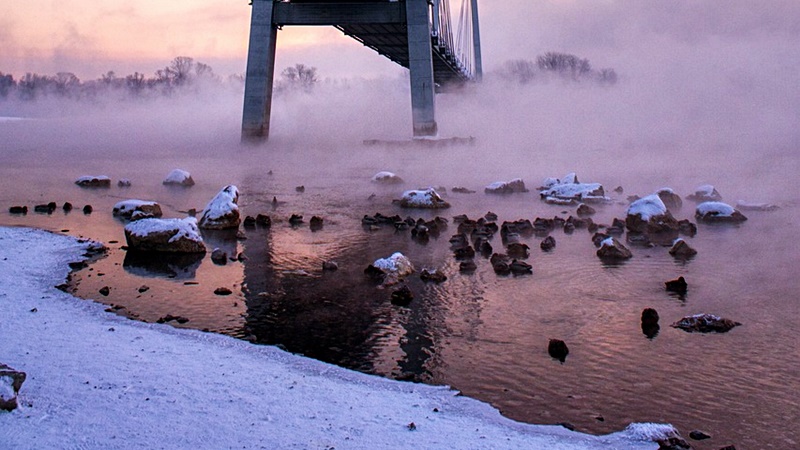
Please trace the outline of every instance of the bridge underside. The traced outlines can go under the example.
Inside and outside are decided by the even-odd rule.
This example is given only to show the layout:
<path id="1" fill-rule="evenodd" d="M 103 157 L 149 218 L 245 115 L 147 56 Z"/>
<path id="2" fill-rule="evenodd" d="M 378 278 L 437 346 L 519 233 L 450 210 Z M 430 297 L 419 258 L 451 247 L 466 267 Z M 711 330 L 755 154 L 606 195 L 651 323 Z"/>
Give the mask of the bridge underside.
<path id="1" fill-rule="evenodd" d="M 286 25 L 322 25 L 333 26 L 394 62 L 410 70 L 410 74 L 414 136 L 434 136 L 438 132 L 435 120 L 434 90 L 437 85 L 469 81 L 472 77 L 459 62 L 452 50 L 440 44 L 438 36 L 431 32 L 430 11 L 427 0 L 381 1 L 293 1 L 253 0 L 250 37 L 246 78 L 242 136 L 243 141 L 264 140 L 268 137 L 277 30 Z"/>

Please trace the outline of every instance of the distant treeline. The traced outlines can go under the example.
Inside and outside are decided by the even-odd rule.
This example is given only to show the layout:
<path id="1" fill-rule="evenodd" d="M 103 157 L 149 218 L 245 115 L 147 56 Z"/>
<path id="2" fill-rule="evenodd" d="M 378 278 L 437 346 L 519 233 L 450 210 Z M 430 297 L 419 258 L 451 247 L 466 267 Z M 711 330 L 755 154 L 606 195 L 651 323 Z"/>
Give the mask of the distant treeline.
<path id="1" fill-rule="evenodd" d="M 195 61 L 190 57 L 180 56 L 175 58 L 164 68 L 156 71 L 152 78 L 138 72 L 124 76 L 119 76 L 112 70 L 95 80 L 81 81 L 75 74 L 68 72 L 60 72 L 52 76 L 28 73 L 18 80 L 11 75 L 0 72 L 0 99 L 15 99 L 27 101 L 48 97 L 54 97 L 80 100 L 112 95 L 133 98 L 144 98 L 162 96 L 185 91 L 192 92 L 210 86 L 230 86 L 236 89 L 241 89 L 244 83 L 244 75 L 232 75 L 224 79 L 216 74 L 209 65 Z M 294 89 L 310 90 L 317 82 L 316 68 L 300 64 L 284 69 L 276 81 L 275 90 L 279 93 Z"/>
<path id="2" fill-rule="evenodd" d="M 613 68 L 605 68 L 597 70 L 593 69 L 588 59 L 583 59 L 571 54 L 552 52 L 548 52 L 537 57 L 536 61 L 519 59 L 506 62 L 499 73 L 502 78 L 522 84 L 528 83 L 549 78 L 555 76 L 563 80 L 579 82 L 584 81 L 593 82 L 603 85 L 614 85 L 617 81 L 617 75 Z"/>

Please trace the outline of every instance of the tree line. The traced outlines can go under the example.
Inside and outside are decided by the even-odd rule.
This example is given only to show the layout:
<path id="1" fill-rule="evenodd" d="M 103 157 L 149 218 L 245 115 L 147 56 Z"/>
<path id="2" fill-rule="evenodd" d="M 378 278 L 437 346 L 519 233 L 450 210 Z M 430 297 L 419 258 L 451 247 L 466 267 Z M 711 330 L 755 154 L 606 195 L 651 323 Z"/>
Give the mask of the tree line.
<path id="1" fill-rule="evenodd" d="M 500 71 L 500 77 L 521 84 L 525 84 L 539 80 L 554 77 L 573 82 L 593 82 L 603 85 L 615 85 L 619 77 L 613 68 L 604 68 L 597 70 L 593 69 L 588 59 L 582 58 L 571 54 L 555 52 L 548 52 L 543 55 L 538 56 L 535 61 L 520 59 L 513 60 L 506 62 Z"/>

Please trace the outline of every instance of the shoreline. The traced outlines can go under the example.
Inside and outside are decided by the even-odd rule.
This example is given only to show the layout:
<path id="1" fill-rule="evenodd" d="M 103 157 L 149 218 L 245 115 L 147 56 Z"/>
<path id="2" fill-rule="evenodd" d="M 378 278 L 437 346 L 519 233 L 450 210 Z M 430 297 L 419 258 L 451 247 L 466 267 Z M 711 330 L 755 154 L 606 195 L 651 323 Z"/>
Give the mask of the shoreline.
<path id="1" fill-rule="evenodd" d="M 73 297 L 52 287 L 63 282 L 70 270 L 67 263 L 81 259 L 87 244 L 80 244 L 77 238 L 23 227 L 0 227 L 0 307 L 5 311 L 0 336 L 6 344 L 0 361 L 29 375 L 19 395 L 20 407 L 11 413 L 0 414 L 0 440 L 16 448 L 50 448 L 80 445 L 92 448 L 256 447 L 265 445 L 276 448 L 434 448 L 438 447 L 469 448 L 658 448 L 653 440 L 674 429 L 670 425 L 634 424 L 623 431 L 602 436 L 572 432 L 559 426 L 523 424 L 506 418 L 488 404 L 462 396 L 448 387 L 405 383 L 351 371 L 266 346 L 255 345 L 228 336 L 135 321 L 104 311 L 106 305 Z"/>

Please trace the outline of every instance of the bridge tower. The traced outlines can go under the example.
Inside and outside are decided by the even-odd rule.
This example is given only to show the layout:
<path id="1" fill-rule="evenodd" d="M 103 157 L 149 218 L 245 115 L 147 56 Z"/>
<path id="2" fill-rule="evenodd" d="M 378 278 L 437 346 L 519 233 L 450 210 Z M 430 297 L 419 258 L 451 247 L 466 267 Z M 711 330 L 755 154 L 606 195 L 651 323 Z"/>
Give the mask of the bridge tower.
<path id="1" fill-rule="evenodd" d="M 474 69 L 469 71 L 454 50 L 452 37 L 442 36 L 450 32 L 450 18 L 446 0 L 351 0 L 345 1 L 327 0 L 253 0 L 245 88 L 242 127 L 242 141 L 262 141 L 268 139 L 274 77 L 277 32 L 281 27 L 291 25 L 331 25 L 397 63 L 409 69 L 410 78 L 413 133 L 415 137 L 435 136 L 438 132 L 435 117 L 435 89 L 437 84 L 458 80 L 462 81 L 480 78 L 480 58 L 479 35 L 477 28 L 477 0 L 470 0 L 471 12 L 469 53 Z M 441 11 L 447 11 L 447 16 L 443 21 Z"/>

